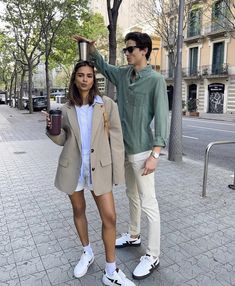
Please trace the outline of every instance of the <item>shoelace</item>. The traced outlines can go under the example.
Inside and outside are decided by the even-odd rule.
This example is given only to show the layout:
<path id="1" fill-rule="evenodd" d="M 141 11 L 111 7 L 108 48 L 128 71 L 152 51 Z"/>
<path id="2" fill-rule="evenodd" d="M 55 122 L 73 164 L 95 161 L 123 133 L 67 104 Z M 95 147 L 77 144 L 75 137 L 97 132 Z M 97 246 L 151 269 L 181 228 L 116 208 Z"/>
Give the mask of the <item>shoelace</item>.
<path id="1" fill-rule="evenodd" d="M 141 257 L 140 260 L 140 261 L 144 261 L 145 260 L 151 263 L 154 263 L 154 261 L 151 261 L 151 257 L 147 255 L 145 255 Z"/>

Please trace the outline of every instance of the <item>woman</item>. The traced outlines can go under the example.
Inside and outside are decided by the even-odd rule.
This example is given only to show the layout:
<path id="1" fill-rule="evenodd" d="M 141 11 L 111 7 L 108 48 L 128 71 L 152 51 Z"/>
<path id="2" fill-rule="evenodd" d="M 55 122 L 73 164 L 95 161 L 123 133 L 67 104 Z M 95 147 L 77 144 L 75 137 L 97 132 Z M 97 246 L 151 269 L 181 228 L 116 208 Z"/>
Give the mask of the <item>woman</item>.
<path id="1" fill-rule="evenodd" d="M 84 194 L 86 189 L 90 189 L 99 211 L 102 222 L 102 237 L 105 250 L 106 262 L 105 269 L 102 280 L 105 285 L 116 285 L 131 286 L 136 285 L 128 279 L 122 271 L 116 268 L 115 255 L 116 217 L 112 190 L 112 184 L 124 184 L 124 150 L 120 120 L 116 104 L 108 97 L 101 97 L 98 90 L 95 75 L 94 67 L 92 63 L 87 61 L 80 61 L 76 65 L 72 74 L 69 89 L 69 102 L 62 106 L 62 126 L 61 133 L 56 136 L 51 136 L 48 131 L 47 134 L 53 142 L 63 147 L 59 160 L 55 182 L 55 186 L 60 190 L 68 194 L 72 205 L 75 226 L 84 249 L 84 251 L 79 261 L 74 270 L 74 277 L 79 278 L 85 275 L 89 267 L 94 262 L 94 255 L 91 246 L 89 242 L 87 218 L 85 213 L 86 205 Z M 51 122 L 47 115 L 47 129 L 49 130 Z"/>

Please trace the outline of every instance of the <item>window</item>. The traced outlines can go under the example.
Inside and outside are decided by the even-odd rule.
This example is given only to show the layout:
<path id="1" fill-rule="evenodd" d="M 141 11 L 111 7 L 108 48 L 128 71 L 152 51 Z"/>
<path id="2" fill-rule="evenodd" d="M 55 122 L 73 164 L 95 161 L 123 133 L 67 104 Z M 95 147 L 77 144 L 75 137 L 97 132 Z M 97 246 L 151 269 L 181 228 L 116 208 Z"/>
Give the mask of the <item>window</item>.
<path id="1" fill-rule="evenodd" d="M 223 0 L 219 0 L 214 3 L 212 7 L 212 31 L 216 31 L 223 28 L 227 28 L 229 24 L 229 10 L 225 1 Z"/>
<path id="2" fill-rule="evenodd" d="M 193 47 L 195 48 L 190 48 L 189 53 L 190 51 L 189 57 L 190 55 L 189 62 L 189 66 L 190 76 L 197 76 L 197 71 L 198 67 L 197 69 L 198 63 L 198 47 Z"/>
<path id="3" fill-rule="evenodd" d="M 187 35 L 188 37 L 192 37 L 200 35 L 201 29 L 201 13 L 202 15 L 201 9 L 195 9 L 191 11 L 189 15 L 188 29 L 188 33 Z"/>
<path id="4" fill-rule="evenodd" d="M 212 69 L 212 73 L 215 74 L 221 74 L 223 72 L 224 56 L 224 42 L 217 42 L 219 43 L 214 43 L 213 50 L 213 56 Z"/>

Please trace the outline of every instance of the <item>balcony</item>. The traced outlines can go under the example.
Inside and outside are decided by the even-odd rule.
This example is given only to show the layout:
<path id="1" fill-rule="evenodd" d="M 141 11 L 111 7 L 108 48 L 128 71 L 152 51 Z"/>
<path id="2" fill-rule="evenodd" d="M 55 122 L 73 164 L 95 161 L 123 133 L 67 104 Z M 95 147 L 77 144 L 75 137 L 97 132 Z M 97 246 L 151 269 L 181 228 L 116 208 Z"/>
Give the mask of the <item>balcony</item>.
<path id="1" fill-rule="evenodd" d="M 184 40 L 185 43 L 188 44 L 195 42 L 197 42 L 203 38 L 204 37 L 203 32 L 201 28 L 202 27 L 189 27 L 187 31 L 187 33 L 185 33 Z"/>
<path id="2" fill-rule="evenodd" d="M 192 79 L 213 78 L 224 78 L 228 77 L 230 73 L 229 71 L 229 67 L 227 63 L 220 65 L 209 65 L 197 67 L 189 68 L 182 68 L 182 77 L 185 79 L 183 80 Z M 175 72 L 170 69 L 166 70 L 161 70 L 161 74 L 163 75 L 166 80 L 172 80 L 174 77 L 174 73 Z"/>
<path id="3" fill-rule="evenodd" d="M 210 38 L 213 38 L 222 36 L 229 32 L 234 31 L 234 28 L 231 23 L 226 19 L 222 19 L 224 20 L 218 20 L 214 22 L 210 23 L 207 23 L 204 28 L 204 35 L 205 35 Z"/>
<path id="4" fill-rule="evenodd" d="M 163 76 L 166 80 L 172 80 L 174 77 L 174 71 L 170 69 L 166 69 L 168 70 L 162 70 L 160 71 Z"/>
<path id="5" fill-rule="evenodd" d="M 225 64 L 219 65 L 202 66 L 201 69 L 201 76 L 205 78 L 212 78 L 223 77 L 227 77 L 229 74 L 228 69 L 228 65 L 226 62 Z"/>
<path id="6" fill-rule="evenodd" d="M 190 79 L 195 78 L 193 79 L 198 78 L 200 77 L 200 70 L 196 67 L 193 67 L 189 68 L 182 68 L 182 75 L 184 79 Z"/>

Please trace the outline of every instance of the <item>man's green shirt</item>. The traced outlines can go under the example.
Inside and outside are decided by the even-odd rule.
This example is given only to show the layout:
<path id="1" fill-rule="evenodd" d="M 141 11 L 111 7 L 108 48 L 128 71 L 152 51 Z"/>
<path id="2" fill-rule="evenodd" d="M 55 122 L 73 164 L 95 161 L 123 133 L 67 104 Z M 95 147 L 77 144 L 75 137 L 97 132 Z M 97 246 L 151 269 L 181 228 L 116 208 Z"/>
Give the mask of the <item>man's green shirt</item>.
<path id="1" fill-rule="evenodd" d="M 109 80 L 116 86 L 117 94 L 117 100 L 122 127 L 125 147 L 125 150 L 128 155 L 140 153 L 152 149 L 153 146 L 158 146 L 165 147 L 168 135 L 168 116 L 169 118 L 168 99 L 165 81 L 162 75 L 153 70 L 151 66 L 149 65 L 135 74 L 135 80 L 132 81 L 131 76 L 135 72 L 132 66 L 119 67 L 106 63 L 101 55 L 96 51 L 90 55 L 97 69 Z M 154 136 L 153 134 L 150 125 L 153 119 L 154 117 Z"/>

